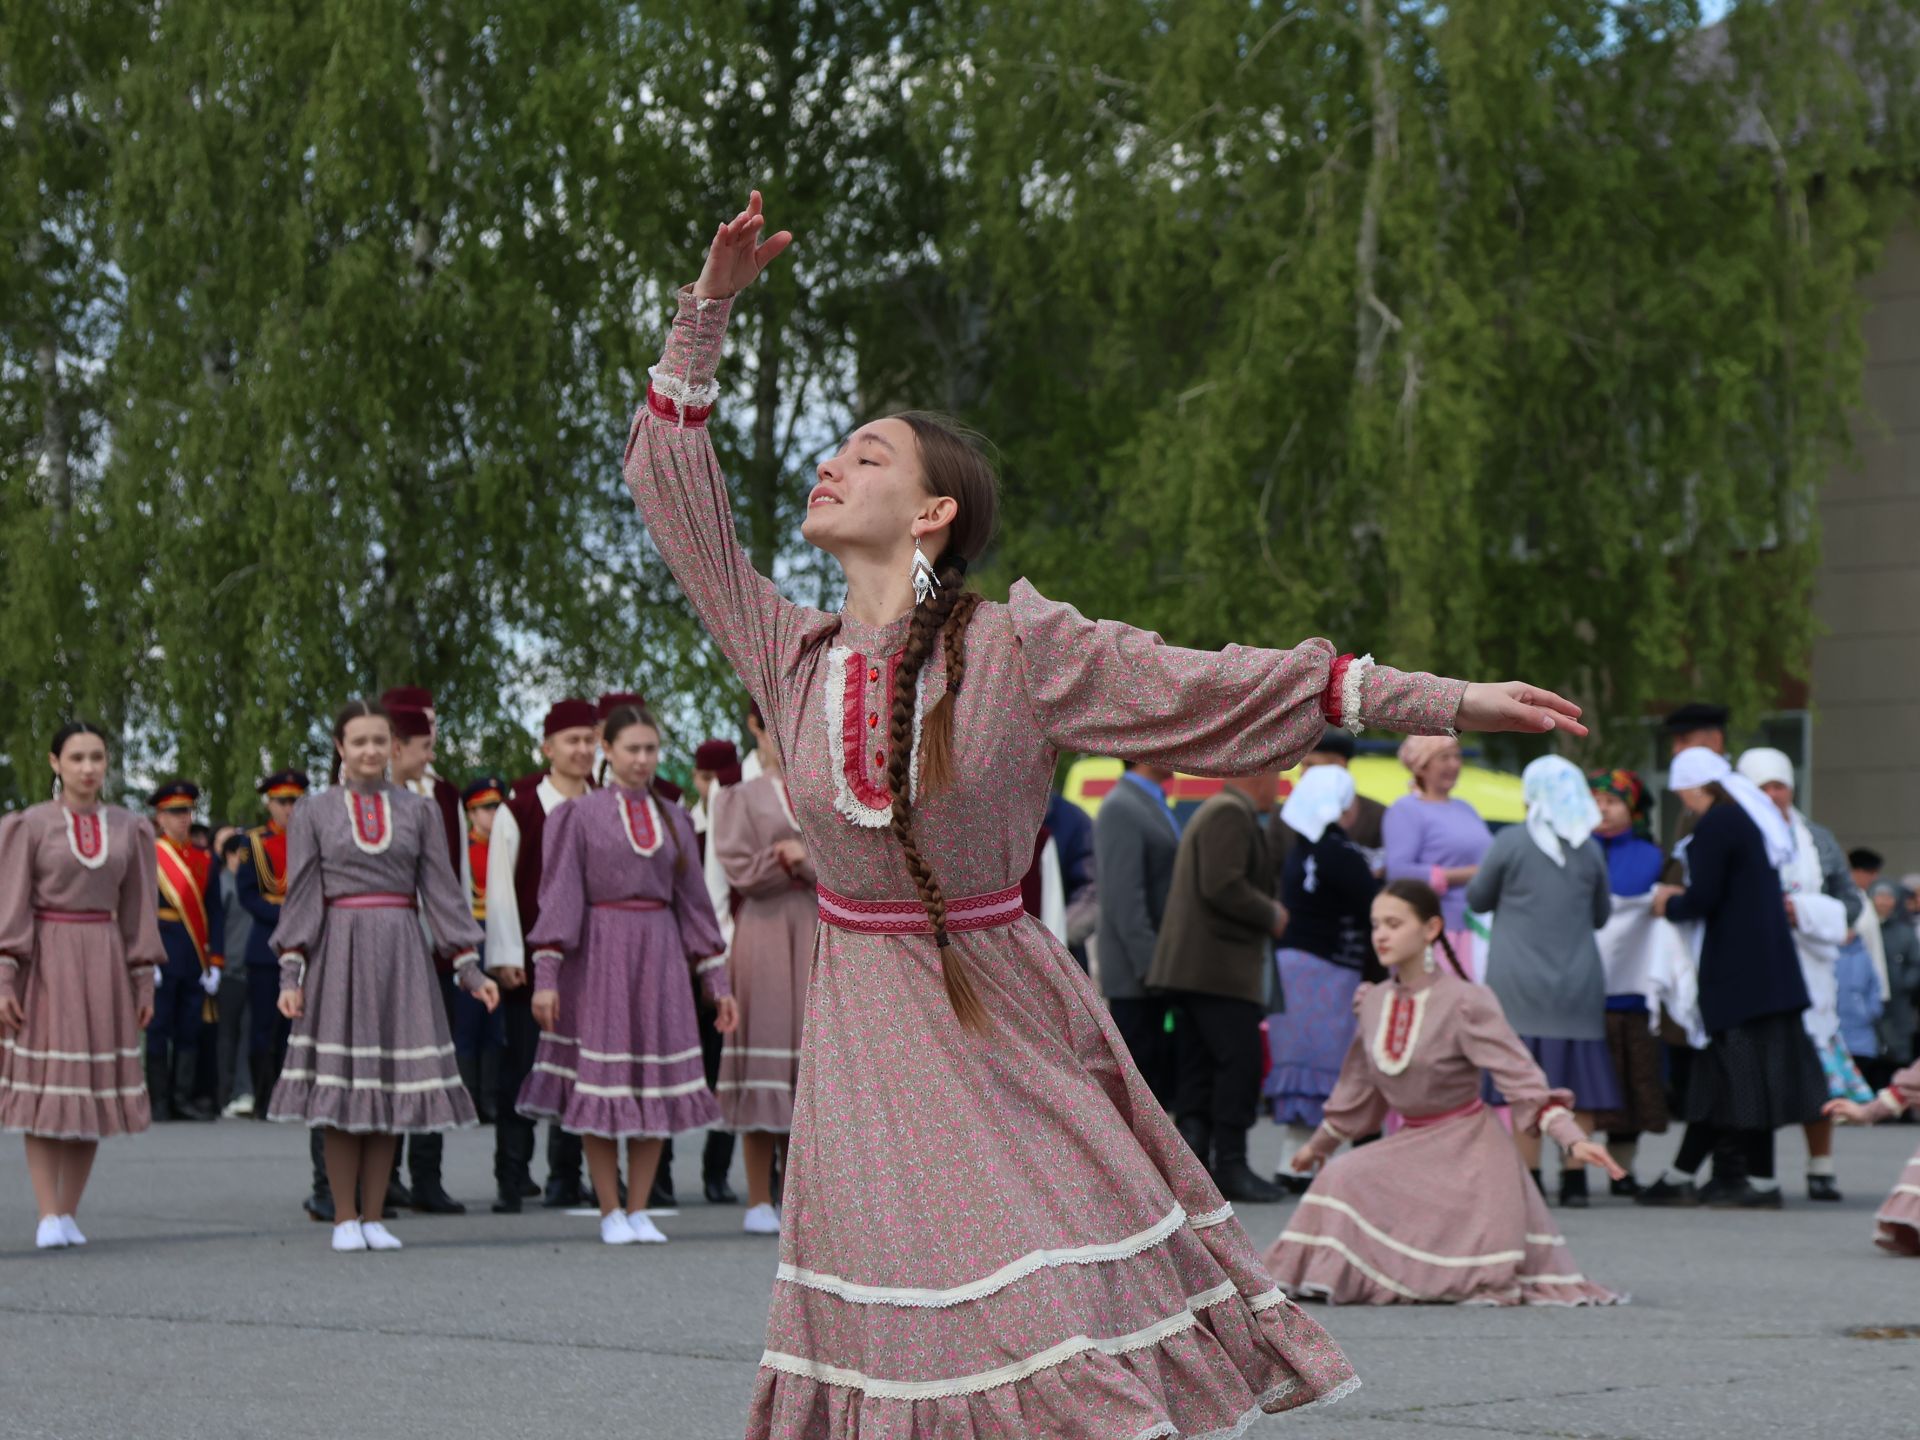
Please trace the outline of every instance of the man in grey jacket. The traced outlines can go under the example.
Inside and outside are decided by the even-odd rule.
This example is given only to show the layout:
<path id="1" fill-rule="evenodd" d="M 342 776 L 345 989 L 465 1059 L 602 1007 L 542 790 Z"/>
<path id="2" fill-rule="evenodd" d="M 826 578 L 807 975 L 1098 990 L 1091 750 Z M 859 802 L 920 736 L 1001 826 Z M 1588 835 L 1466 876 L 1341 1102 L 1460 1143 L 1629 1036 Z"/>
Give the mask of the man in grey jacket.
<path id="1" fill-rule="evenodd" d="M 1286 912 L 1276 896 L 1276 873 L 1264 826 L 1279 791 L 1277 774 L 1231 780 L 1193 816 L 1182 839 L 1155 958 L 1147 978 L 1148 988 L 1166 993 L 1175 1005 L 1178 1075 L 1175 1117 L 1180 1131 L 1229 1201 L 1275 1203 L 1285 1192 L 1251 1171 L 1247 1156 L 1248 1134 L 1257 1116 L 1263 1052 L 1260 1027 L 1267 1011 L 1268 981 L 1273 972 L 1272 943 L 1285 930 Z"/>
<path id="2" fill-rule="evenodd" d="M 1132 765 L 1103 800 L 1094 822 L 1097 904 L 1096 957 L 1100 984 L 1116 1023 L 1146 1081 L 1163 1107 L 1171 1104 L 1173 1089 L 1172 1048 L 1166 1030 L 1168 1005 L 1164 998 L 1148 994 L 1144 983 L 1153 960 L 1179 843 L 1181 825 L 1169 806 L 1165 788 L 1174 772 L 1158 766 Z"/>

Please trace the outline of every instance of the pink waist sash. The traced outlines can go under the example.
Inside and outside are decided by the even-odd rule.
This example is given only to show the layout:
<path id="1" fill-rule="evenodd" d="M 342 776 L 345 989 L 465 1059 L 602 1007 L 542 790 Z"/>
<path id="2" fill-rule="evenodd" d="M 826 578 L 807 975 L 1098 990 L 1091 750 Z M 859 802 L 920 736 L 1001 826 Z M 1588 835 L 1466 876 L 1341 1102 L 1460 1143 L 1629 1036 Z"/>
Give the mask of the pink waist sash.
<path id="1" fill-rule="evenodd" d="M 416 896 L 397 892 L 364 892 L 357 894 L 329 897 L 326 904 L 331 908 L 352 909 L 400 909 L 413 910 L 417 908 Z"/>
<path id="2" fill-rule="evenodd" d="M 655 899 L 634 897 L 630 898 L 593 902 L 590 908 L 628 912 L 649 912 L 669 909 L 667 902 Z"/>
<path id="3" fill-rule="evenodd" d="M 877 901 L 849 899 L 820 886 L 817 891 L 820 922 L 844 930 L 873 935 L 932 935 L 932 928 L 920 901 Z M 951 933 L 1009 926 L 1025 913 L 1021 889 L 1017 884 L 994 893 L 948 900 L 947 909 L 947 929 Z"/>
<path id="4" fill-rule="evenodd" d="M 83 910 L 41 909 L 34 912 L 34 919 L 41 923 L 76 924 L 108 924 L 114 921 L 114 912 L 102 910 Z"/>
<path id="5" fill-rule="evenodd" d="M 1475 1114 L 1485 1108 L 1484 1103 L 1478 1096 L 1466 1103 L 1453 1109 L 1433 1115 L 1417 1117 L 1402 1116 L 1405 1127 L 1413 1129 L 1425 1128 Z"/>

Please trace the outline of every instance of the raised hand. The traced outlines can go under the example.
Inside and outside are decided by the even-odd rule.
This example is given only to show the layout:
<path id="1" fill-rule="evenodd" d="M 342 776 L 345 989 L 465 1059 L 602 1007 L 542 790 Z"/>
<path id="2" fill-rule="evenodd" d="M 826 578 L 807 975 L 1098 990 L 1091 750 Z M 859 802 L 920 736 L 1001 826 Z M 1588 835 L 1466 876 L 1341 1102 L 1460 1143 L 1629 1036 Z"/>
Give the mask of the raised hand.
<path id="1" fill-rule="evenodd" d="M 762 241 L 760 236 L 765 224 L 760 191 L 750 192 L 747 208 L 733 219 L 719 226 L 694 291 L 698 298 L 726 298 L 738 293 L 754 281 L 765 268 L 789 246 L 793 238 L 790 231 L 780 231 Z"/>
<path id="2" fill-rule="evenodd" d="M 1454 724 L 1461 730 L 1484 732 L 1516 731 L 1534 733 L 1558 730 L 1583 738 L 1589 731 L 1579 720 L 1580 708 L 1551 691 L 1519 682 L 1469 683 L 1462 698 Z"/>

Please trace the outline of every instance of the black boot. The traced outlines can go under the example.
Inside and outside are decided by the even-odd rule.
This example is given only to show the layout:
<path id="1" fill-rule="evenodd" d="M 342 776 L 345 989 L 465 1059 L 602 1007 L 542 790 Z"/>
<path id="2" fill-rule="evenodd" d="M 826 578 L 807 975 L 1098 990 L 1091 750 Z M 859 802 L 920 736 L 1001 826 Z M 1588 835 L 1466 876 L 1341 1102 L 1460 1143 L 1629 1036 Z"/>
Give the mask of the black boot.
<path id="1" fill-rule="evenodd" d="M 1609 1194 L 1616 1198 L 1633 1198 L 1638 1196 L 1643 1188 L 1633 1175 L 1629 1174 L 1620 1180 L 1611 1180 L 1609 1184 Z"/>
<path id="2" fill-rule="evenodd" d="M 1670 1183 L 1663 1176 L 1650 1185 L 1643 1187 L 1634 1198 L 1634 1204 L 1655 1208 L 1693 1208 L 1701 1205 L 1700 1194 L 1694 1183 L 1690 1181 L 1679 1184 Z"/>
<path id="3" fill-rule="evenodd" d="M 1807 1175 L 1807 1195 L 1809 1200 L 1823 1202 L 1841 1202 L 1843 1197 L 1837 1186 L 1837 1178 L 1830 1175 L 1811 1175 Z"/>
<path id="4" fill-rule="evenodd" d="M 480 1088 L 476 1093 L 476 1108 L 483 1124 L 490 1125 L 497 1123 L 499 1112 L 498 1094 L 503 1053 L 495 1047 L 481 1051 L 478 1060 Z"/>
<path id="5" fill-rule="evenodd" d="M 465 1214 L 467 1206 L 448 1195 L 442 1183 L 444 1144 L 444 1135 L 435 1133 L 411 1136 L 410 1145 L 410 1163 L 412 1207 L 416 1212 L 443 1215 Z"/>
<path id="6" fill-rule="evenodd" d="M 395 1147 L 393 1167 L 389 1177 L 384 1207 L 384 1214 L 393 1215 L 403 1209 L 413 1208 L 413 1196 L 401 1177 L 402 1160 L 408 1145 L 408 1136 L 400 1136 Z"/>
<path id="7" fill-rule="evenodd" d="M 545 1208 L 580 1208 L 588 1205 L 592 1198 L 582 1179 L 583 1153 L 580 1136 L 566 1133 L 557 1123 L 549 1122 L 546 1149 L 548 1179 L 543 1199 Z"/>
<path id="8" fill-rule="evenodd" d="M 174 1055 L 173 1074 L 173 1108 L 177 1118 L 189 1121 L 210 1121 L 217 1118 L 216 1113 L 208 1104 L 194 1096 L 197 1065 L 197 1057 L 189 1051 L 180 1050 Z"/>
<path id="9" fill-rule="evenodd" d="M 1247 1161 L 1246 1132 L 1224 1132 L 1216 1130 L 1214 1135 L 1215 1161 L 1213 1177 L 1223 1196 L 1230 1201 L 1242 1203 L 1273 1204 L 1287 1198 L 1287 1193 L 1277 1185 L 1262 1178 L 1253 1171 Z"/>
<path id="10" fill-rule="evenodd" d="M 1544 1187 L 1541 1169 L 1529 1169 L 1528 1173 L 1535 1188 L 1544 1197 Z"/>
<path id="11" fill-rule="evenodd" d="M 456 1054 L 456 1064 L 462 1083 L 475 1107 L 476 1116 L 482 1124 L 491 1124 L 493 1119 L 491 1095 L 482 1082 L 480 1056 L 473 1052 L 461 1052 Z"/>
<path id="12" fill-rule="evenodd" d="M 657 1169 L 648 1195 L 646 1208 L 651 1210 L 670 1209 L 677 1209 L 677 1200 L 671 1173 L 663 1163 Z"/>
<path id="13" fill-rule="evenodd" d="M 729 1177 L 734 1150 L 734 1136 L 727 1131 L 711 1130 L 707 1134 L 703 1156 L 703 1186 L 705 1198 L 710 1204 L 731 1205 L 739 1203 L 737 1194 L 730 1188 Z"/>
<path id="14" fill-rule="evenodd" d="M 253 1102 L 252 1119 L 262 1122 L 266 1119 L 271 1100 L 271 1093 L 268 1075 L 271 1060 L 267 1054 L 251 1054 L 247 1057 L 252 1085 Z"/>
<path id="15" fill-rule="evenodd" d="M 167 1064 L 164 1056 L 155 1056 L 150 1050 L 145 1058 L 146 1081 L 150 1102 L 151 1118 L 156 1123 L 170 1122 L 176 1118 L 172 1102 L 172 1073 Z"/>
<path id="16" fill-rule="evenodd" d="M 1563 1208 L 1589 1208 L 1588 1177 L 1584 1169 L 1562 1170 L 1560 1177 L 1559 1192 L 1559 1205 Z"/>
<path id="17" fill-rule="evenodd" d="M 321 1129 L 310 1129 L 310 1156 L 312 1167 L 311 1193 L 303 1203 L 304 1211 L 312 1221 L 332 1224 L 335 1220 L 335 1206 L 324 1164 L 324 1144 Z"/>

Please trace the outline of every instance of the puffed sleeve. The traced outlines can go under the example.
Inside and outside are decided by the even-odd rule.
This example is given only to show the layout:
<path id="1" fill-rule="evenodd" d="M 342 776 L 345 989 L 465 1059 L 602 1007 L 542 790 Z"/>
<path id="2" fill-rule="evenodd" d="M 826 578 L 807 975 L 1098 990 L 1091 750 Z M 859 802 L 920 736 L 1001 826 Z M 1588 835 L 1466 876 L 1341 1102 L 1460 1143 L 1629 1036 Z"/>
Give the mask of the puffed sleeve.
<path id="1" fill-rule="evenodd" d="M 1891 1119 L 1910 1109 L 1920 1110 L 1920 1060 L 1893 1074 L 1889 1083 L 1874 1099 L 1868 1107 L 1870 1118 L 1875 1121 Z"/>
<path id="2" fill-rule="evenodd" d="M 1366 1053 L 1364 1039 L 1357 1035 L 1350 1044 L 1334 1088 L 1324 1107 L 1322 1128 L 1336 1140 L 1349 1142 L 1376 1133 L 1384 1122 L 1389 1106 L 1374 1082 L 1370 1061 Z"/>
<path id="3" fill-rule="evenodd" d="M 16 812 L 0 817 L 0 982 L 10 981 L 18 970 L 31 961 L 34 934 L 32 891 L 32 837 L 26 813 Z"/>
<path id="4" fill-rule="evenodd" d="M 527 938 L 534 969 L 533 983 L 536 991 L 557 990 L 560 966 L 576 956 L 582 939 L 588 907 L 585 886 L 584 796 L 564 801 L 546 816 L 542 839 L 538 918 Z"/>
<path id="5" fill-rule="evenodd" d="M 327 803 L 342 804 L 336 789 L 301 796 L 288 823 L 286 851 L 286 893 L 270 943 L 280 960 L 280 991 L 301 990 L 308 958 L 321 938 L 325 919 L 325 899 L 316 806 Z"/>
<path id="6" fill-rule="evenodd" d="M 158 931 L 156 835 L 149 821 L 135 816 L 130 827 L 134 852 L 122 877 L 117 911 L 136 1007 L 152 1001 L 155 982 L 155 967 L 165 963 L 165 950 Z M 103 813 L 103 823 L 109 823 Z"/>
<path id="7" fill-rule="evenodd" d="M 768 715 L 781 713 L 792 688 L 783 683 L 809 636 L 827 634 L 833 618 L 785 600 L 771 581 L 757 572 L 737 538 L 731 499 L 707 430 L 707 417 L 720 392 L 715 377 L 731 301 L 695 299 L 690 287 L 679 292 L 678 308 L 664 355 L 650 373 L 648 392 L 632 423 L 624 458 L 624 478 L 654 543 L 706 630 Z"/>
<path id="8" fill-rule="evenodd" d="M 710 1002 L 731 994 L 725 954 L 726 946 L 707 888 L 690 819 L 680 807 L 661 806 L 676 834 L 676 853 L 674 858 L 673 907 L 686 957 Z"/>
<path id="9" fill-rule="evenodd" d="M 1515 1128 L 1527 1134 L 1544 1133 L 1564 1150 L 1588 1138 L 1571 1116 L 1576 1100 L 1570 1091 L 1551 1089 L 1543 1072 L 1512 1029 L 1492 991 L 1476 984 L 1459 1011 L 1462 1051 L 1470 1061 L 1486 1071 L 1510 1107 Z"/>
<path id="10" fill-rule="evenodd" d="M 1216 652 L 1169 647 L 1158 635 L 1111 621 L 1089 621 L 1070 605 L 1049 601 L 1024 580 L 1014 584 L 1008 601 L 1029 701 L 1041 731 L 1057 749 L 1163 764 L 1204 774 L 1249 774 L 1289 767 L 1317 741 L 1326 726 L 1322 708 L 1337 653 L 1327 640 L 1311 639 L 1288 651 L 1231 646 Z M 1374 665 L 1347 672 L 1361 722 L 1407 733 L 1446 734 L 1455 721 L 1466 683 Z"/>
<path id="11" fill-rule="evenodd" d="M 713 807 L 709 833 L 709 844 L 715 847 L 724 873 L 731 888 L 746 896 L 761 897 L 776 895 L 791 887 L 794 876 L 782 862 L 773 845 L 761 843 L 747 792 L 737 791 L 726 798 L 726 803 Z"/>
<path id="12" fill-rule="evenodd" d="M 415 885 L 438 955 L 452 961 L 458 982 L 468 991 L 475 991 L 486 981 L 478 963 L 478 948 L 484 936 L 453 869 L 445 845 L 443 823 L 438 804 L 412 796 L 420 803 L 409 805 L 418 833 L 419 849 L 416 864 Z"/>

